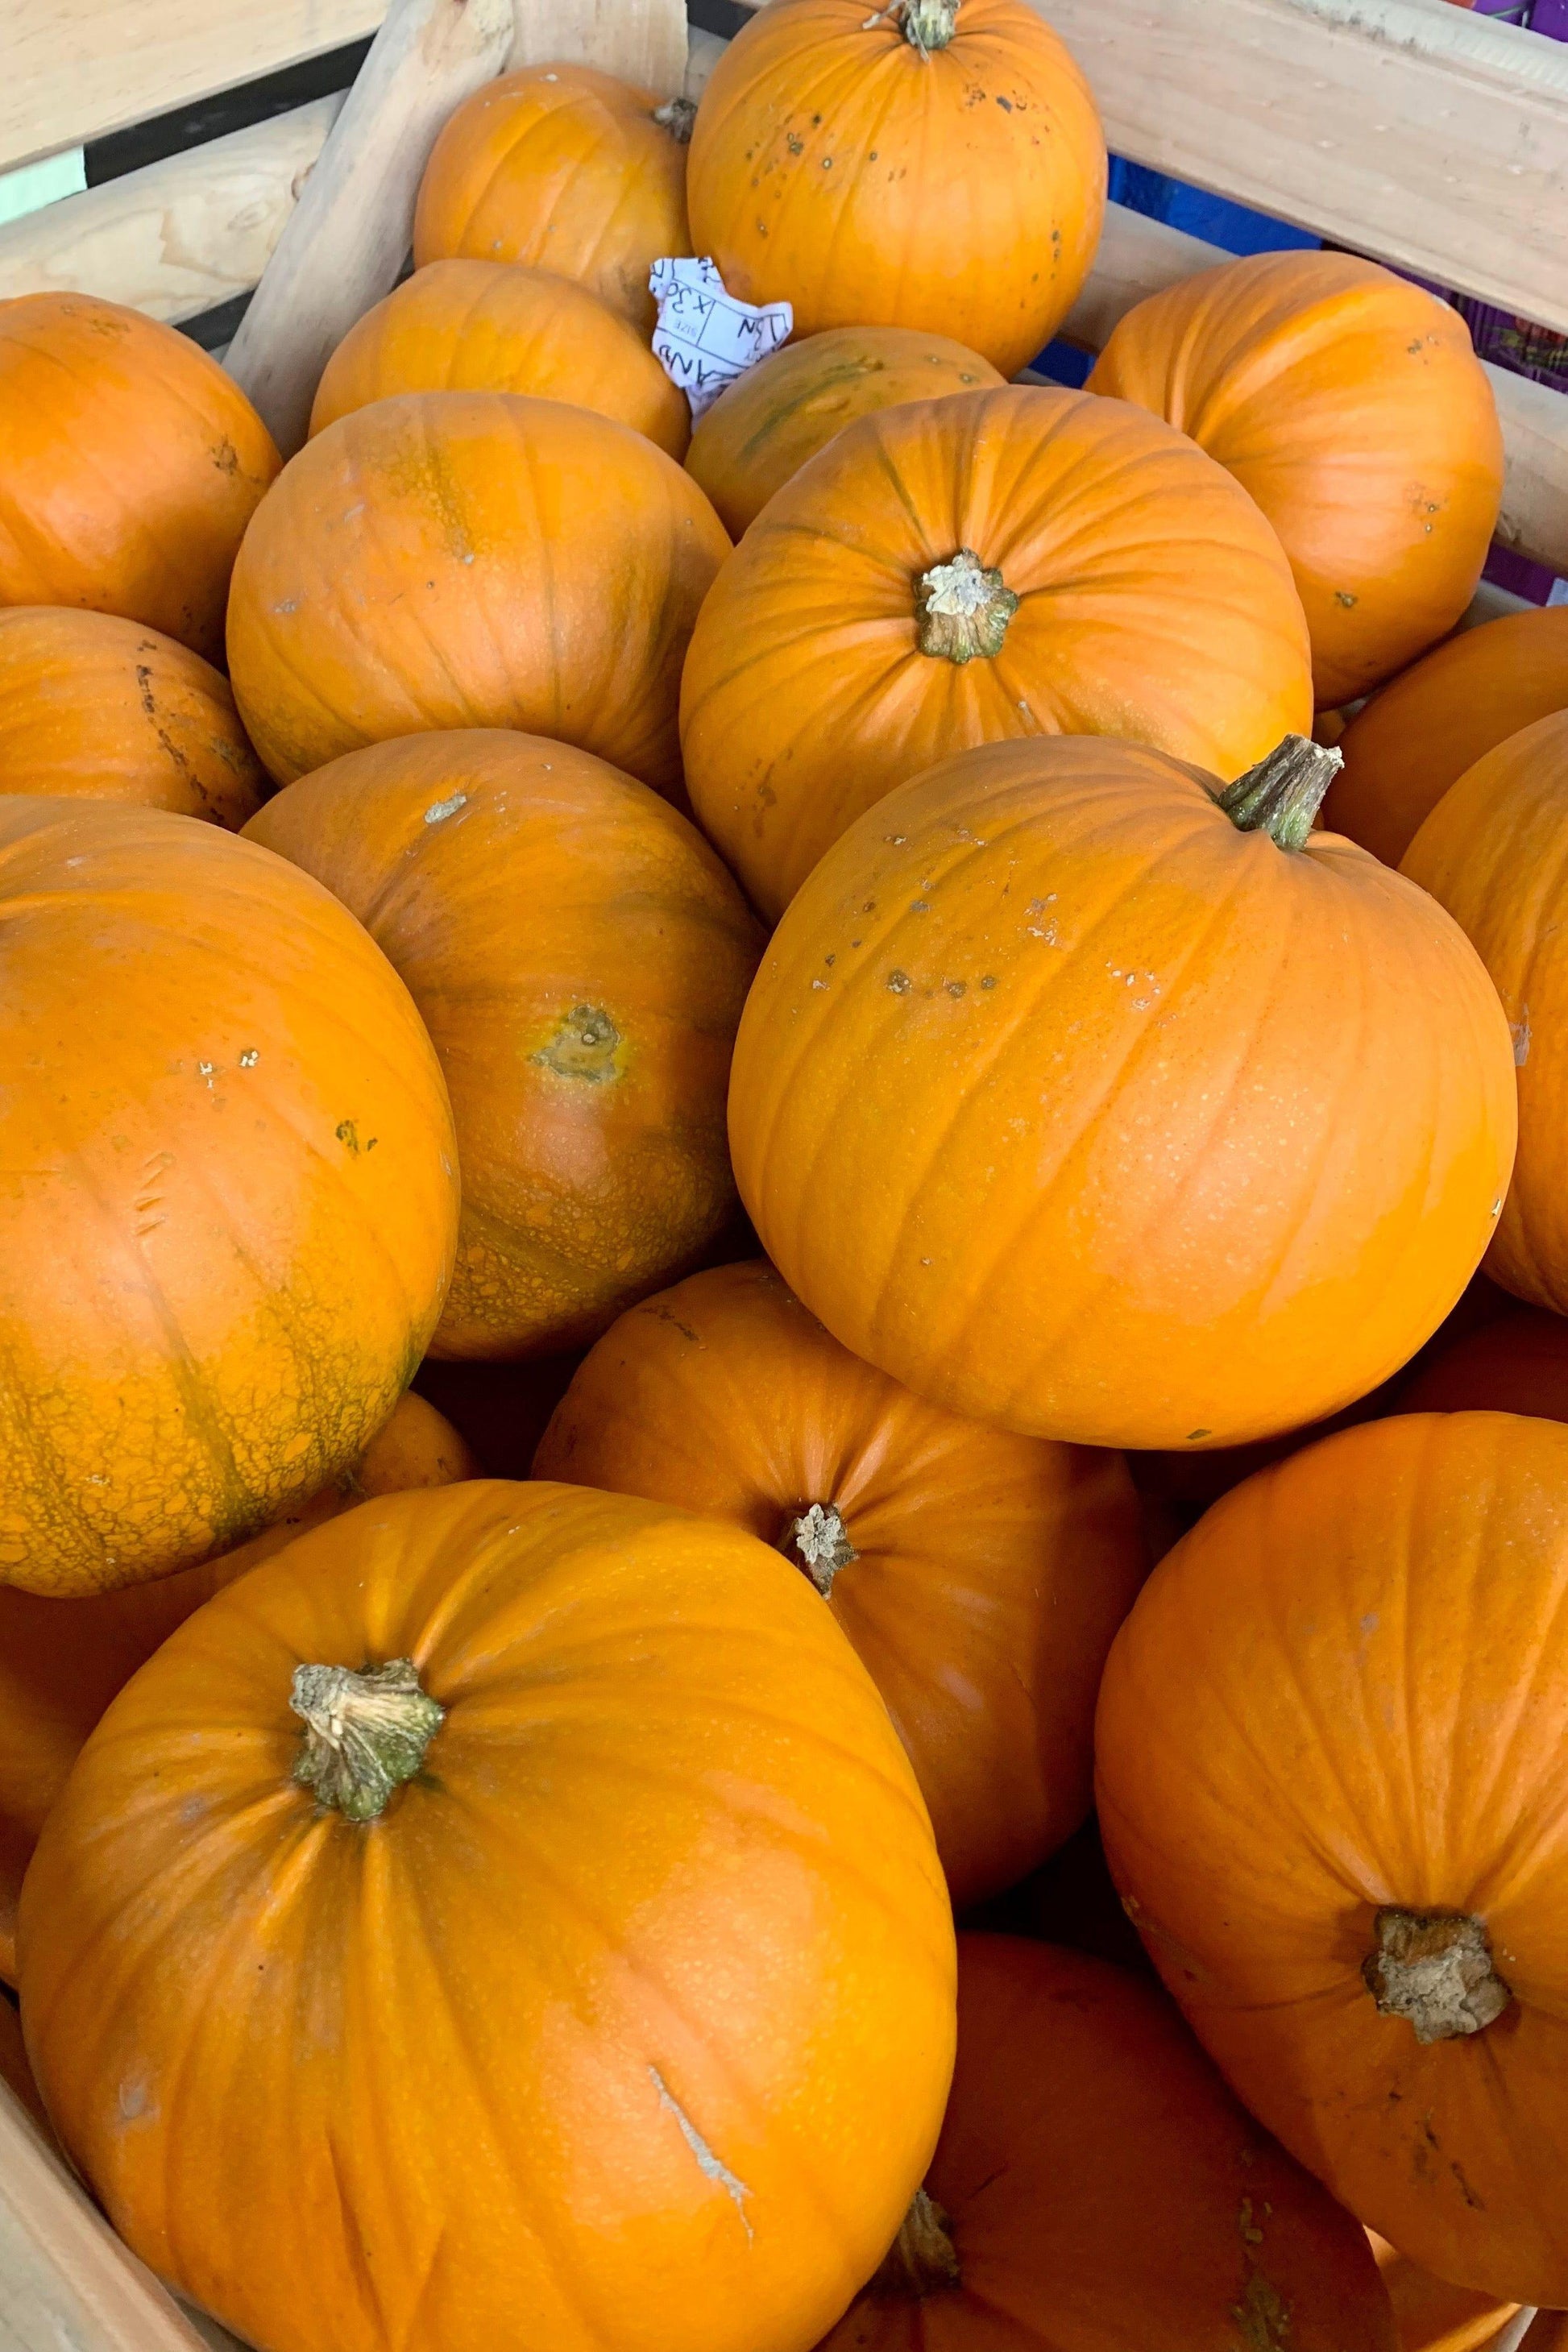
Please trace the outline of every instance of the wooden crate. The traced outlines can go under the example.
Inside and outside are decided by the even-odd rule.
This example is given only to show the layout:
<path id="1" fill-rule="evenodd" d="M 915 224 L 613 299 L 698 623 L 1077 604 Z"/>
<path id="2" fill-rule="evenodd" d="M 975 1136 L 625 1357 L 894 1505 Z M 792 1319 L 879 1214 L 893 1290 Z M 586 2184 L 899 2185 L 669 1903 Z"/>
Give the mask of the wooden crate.
<path id="1" fill-rule="evenodd" d="M 434 131 L 462 94 L 510 63 L 582 58 L 669 94 L 699 91 L 723 41 L 689 26 L 681 0 L 0 0 L 0 172 L 79 145 L 377 33 L 351 97 L 327 96 L 59 201 L 0 229 L 0 297 L 47 288 L 97 292 L 181 323 L 261 286 L 229 361 L 286 440 L 321 360 L 347 322 L 390 286 L 406 250 L 414 190 Z M 1086 67 L 1115 151 L 1562 331 L 1568 331 L 1568 49 L 1435 0 L 1034 0 Z M 233 2339 L 186 2315 L 118 2242 L 13 2093 L 0 2080 L 0 2352 L 192 2352 Z M 1568 574 L 1568 396 L 1492 369 L 1509 452 L 1501 539 L 1521 553 Z M 1095 351 L 1129 307 L 1152 290 L 1226 257 L 1197 239 L 1112 205 L 1099 262 L 1065 332 Z"/>

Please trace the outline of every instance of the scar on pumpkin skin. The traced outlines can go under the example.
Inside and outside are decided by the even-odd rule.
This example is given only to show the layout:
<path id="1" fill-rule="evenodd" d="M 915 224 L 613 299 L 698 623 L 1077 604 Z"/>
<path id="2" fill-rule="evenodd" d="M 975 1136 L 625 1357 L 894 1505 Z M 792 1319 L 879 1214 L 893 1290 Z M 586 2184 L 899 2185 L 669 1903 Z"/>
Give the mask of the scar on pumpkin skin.
<path id="1" fill-rule="evenodd" d="M 750 2241 L 755 2236 L 743 2202 L 752 2192 L 719 2158 L 671 2093 L 658 2068 L 650 2065 L 647 2072 L 655 2087 L 660 2105 L 672 2114 L 688 2146 L 705 2177 L 721 2186 L 733 2202 Z"/>

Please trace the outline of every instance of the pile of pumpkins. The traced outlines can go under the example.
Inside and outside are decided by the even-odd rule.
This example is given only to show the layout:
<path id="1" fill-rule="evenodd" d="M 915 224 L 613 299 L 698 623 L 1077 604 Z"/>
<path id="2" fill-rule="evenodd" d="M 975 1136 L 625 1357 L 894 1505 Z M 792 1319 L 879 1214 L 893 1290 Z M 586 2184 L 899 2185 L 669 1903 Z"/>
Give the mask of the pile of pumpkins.
<path id="1" fill-rule="evenodd" d="M 1458 2352 L 1568 2298 L 1568 613 L 1520 614 L 1458 635 L 1498 516 L 1503 452 L 1488 381 L 1454 312 L 1378 267 L 1332 251 L 1242 259 L 1152 295 L 1117 326 L 1084 392 L 1015 381 L 1073 306 L 1100 234 L 1106 151 L 1079 69 L 1024 0 L 789 0 L 734 40 L 694 110 L 566 63 L 514 72 L 467 100 L 439 137 L 418 200 L 414 273 L 349 332 L 288 464 L 222 367 L 173 331 L 103 299 L 41 294 L 0 304 L 0 1945 L 51 2127 L 128 2244 L 261 2352 Z M 652 354 L 649 268 L 695 251 L 742 301 L 791 303 L 795 334 L 698 418 Z M 496 1478 L 421 1390 L 563 1358 L 573 1370 L 525 1478 Z M 1110 1881 L 1071 1873 L 1094 1804 Z"/>

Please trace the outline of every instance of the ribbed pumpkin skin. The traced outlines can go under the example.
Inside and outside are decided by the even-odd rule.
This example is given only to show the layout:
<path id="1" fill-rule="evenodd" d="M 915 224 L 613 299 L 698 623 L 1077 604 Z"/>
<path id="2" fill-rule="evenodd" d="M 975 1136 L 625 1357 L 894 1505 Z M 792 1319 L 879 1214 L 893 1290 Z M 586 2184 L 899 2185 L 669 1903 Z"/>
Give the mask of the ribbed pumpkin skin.
<path id="1" fill-rule="evenodd" d="M 1426 818 L 1453 782 L 1504 740 L 1539 719 L 1568 707 L 1568 610 L 1555 607 L 1516 613 L 1459 634 L 1389 683 L 1352 719 L 1338 741 L 1345 764 L 1328 792 L 1322 820 L 1394 866 L 1399 863 Z"/>
<path id="2" fill-rule="evenodd" d="M 1248 489 L 1277 530 L 1291 562 L 1310 628 L 1316 698 L 1329 708 L 1363 694 L 1443 636 L 1465 611 L 1479 577 L 1501 503 L 1503 450 L 1493 395 L 1464 321 L 1450 306 L 1372 261 L 1340 253 L 1296 252 L 1251 256 L 1188 278 L 1137 305 L 1117 326 L 1089 380 L 1091 391 L 1138 402 L 1191 435 Z"/>
<path id="3" fill-rule="evenodd" d="M 641 434 L 563 404 L 500 393 L 409 394 L 354 413 L 324 430 L 293 459 L 247 534 L 236 572 L 228 621 L 228 660 L 237 704 L 263 763 L 280 783 L 368 743 L 429 730 L 501 726 L 572 741 L 669 794 L 680 791 L 677 716 L 680 670 L 692 623 L 730 543 L 696 484 Z"/>
<path id="4" fill-rule="evenodd" d="M 495 80 L 468 99 L 449 119 L 436 143 L 419 191 L 413 238 L 417 267 L 451 257 L 523 264 L 576 281 L 647 331 L 656 319 L 647 279 L 654 260 L 691 253 L 686 203 L 687 148 L 654 117 L 660 102 L 655 95 L 583 64 L 534 65 Z"/>
<path id="5" fill-rule="evenodd" d="M 435 1055 L 404 985 L 363 931 L 321 887 L 257 848 L 189 819 L 92 802 L 0 796 L 0 1164 L 14 1173 L 0 1200 L 0 1580 L 42 1593 L 76 1596 L 168 1574 L 244 1540 L 348 1469 L 389 1416 L 435 1326 L 450 1270 L 457 1223 L 457 1170 L 449 1107 Z"/>
<path id="6" fill-rule="evenodd" d="M 1188 441 L 1131 407 L 1068 392 L 1008 387 L 890 409 L 852 424 L 780 489 L 717 580 L 694 631 L 681 688 L 681 733 L 688 786 L 700 820 L 762 911 L 776 916 L 844 828 L 892 788 L 951 754 L 990 740 L 1061 734 L 1129 736 L 1231 778 L 1268 754 L 1285 733 L 1310 730 L 1310 689 L 1305 624 L 1280 547 L 1249 499 Z M 962 663 L 921 650 L 916 583 L 967 548 L 1020 599 L 998 654 Z"/>
<path id="7" fill-rule="evenodd" d="M 43 293 L 0 301 L 0 446 L 6 452 L 0 487 L 0 604 L 58 604 L 111 613 L 148 625 L 210 658 L 220 656 L 229 574 L 247 522 L 281 462 L 270 437 L 243 393 L 219 365 L 185 336 L 130 309 L 87 296 Z"/>
<path id="8" fill-rule="evenodd" d="M 803 887 L 765 952 L 737 1038 L 729 1119 L 737 1181 L 763 1247 L 796 1292 L 847 1347 L 936 1402 L 1006 1427 L 1080 1442 L 1152 1447 L 1218 1446 L 1299 1427 L 1374 1388 L 1438 1326 L 1487 1247 L 1513 1155 L 1512 1056 L 1493 991 L 1467 943 L 1424 896 L 1336 835 L 1293 854 L 1233 826 L 1198 778 L 1164 756 L 1109 740 L 1058 739 L 973 751 L 932 771 L 863 818 Z"/>
<path id="9" fill-rule="evenodd" d="M 150 627 L 114 616 L 60 606 L 0 606 L 0 792 L 119 800 L 203 818 L 237 831 L 264 799 L 268 783 L 239 723 L 226 679 L 197 655 Z"/>
<path id="10" fill-rule="evenodd" d="M 793 0 L 789 8 L 752 18 L 719 60 L 702 95 L 691 142 L 688 190 L 694 249 L 715 257 L 728 289 L 752 303 L 788 299 L 798 335 L 868 323 L 952 334 L 1010 377 L 1037 353 L 1078 297 L 1100 238 L 1106 189 L 1106 146 L 1089 88 L 1063 43 L 1023 0 L 962 0 L 951 45 L 924 58 L 906 38 L 900 15 L 864 10 L 858 0 Z"/>
<path id="11" fill-rule="evenodd" d="M 406 738 L 352 754 L 285 790 L 255 820 L 248 835 L 312 873 L 361 919 L 407 985 L 438 1053 L 453 1101 L 464 1190 L 456 1271 L 432 1348 L 438 1356 L 503 1357 L 564 1349 L 594 1339 L 624 1307 L 686 1267 L 714 1240 L 735 1205 L 724 1128 L 730 1052 L 762 939 L 735 886 L 693 828 L 655 794 L 589 756 L 540 738 L 471 730 Z"/>
<path id="12" fill-rule="evenodd" d="M 869 1679 L 805 1582 L 750 1537 L 685 1515 L 569 1487 L 483 1482 L 367 1505 L 291 1545 L 184 1624 L 109 1710 L 51 1816 L 24 1891 L 19 1956 L 30 2053 L 57 2126 L 128 2243 L 229 2326 L 279 2352 L 459 2352 L 527 2337 L 557 2352 L 805 2352 L 880 2259 L 937 2141 L 953 2048 L 953 1937 L 946 1895 L 914 1780 Z M 297 1664 L 405 1657 L 446 1711 L 420 1773 L 368 1828 L 352 1825 L 292 1780 L 300 1728 L 287 1702 Z"/>
<path id="13" fill-rule="evenodd" d="M 311 411 L 310 435 L 373 401 L 416 391 L 498 391 L 549 399 L 591 409 L 645 435 L 679 462 L 689 439 L 689 403 L 665 373 L 647 340 L 624 316 L 585 289 L 547 270 L 453 258 L 429 263 L 363 316 L 337 347 L 321 378 Z"/>
<path id="14" fill-rule="evenodd" d="M 826 1602 L 876 1680 L 917 1772 L 954 1902 L 960 1907 L 1017 1883 L 1080 1823 L 1089 1808 L 1091 1719 L 1104 1654 L 1149 1566 L 1137 1499 L 1121 1456 L 992 1432 L 927 1405 L 840 1348 L 762 1260 L 704 1271 L 627 1312 L 593 1349 L 556 1412 L 535 1456 L 534 1474 L 641 1496 L 731 1521 L 778 1548 L 805 1576 L 807 1565 L 786 1531 L 811 1503 L 836 1509 L 857 1557 L 832 1573 Z"/>
<path id="15" fill-rule="evenodd" d="M 1074 1952 L 1002 1936 L 966 1934 L 959 1939 L 959 2040 L 953 2087 L 928 2189 L 947 2217 L 962 2279 L 918 2297 L 874 2284 L 824 2341 L 822 2352 L 1233 2352 L 1289 2345 L 1293 2352 L 1396 2352 L 1394 2321 L 1363 2233 L 1241 2110 L 1160 1992 L 1120 1969 Z"/>
<path id="16" fill-rule="evenodd" d="M 1111 1650 L 1097 1719 L 1097 1801 L 1110 1869 L 1163 1977 L 1242 2100 L 1352 2211 L 1417 2263 L 1462 2285 L 1550 2308 L 1568 2305 L 1568 2229 L 1555 2168 L 1568 2144 L 1561 2089 L 1568 1990 L 1568 1874 L 1563 1864 L 1568 1663 L 1558 1632 L 1568 1600 L 1568 1428 L 1505 1413 L 1403 1416 L 1343 1433 L 1251 1479 L 1221 1500 L 1158 1567 Z M 1380 2012 L 1362 1974 L 1384 1906 L 1478 1918 L 1512 2000 L 1480 2032 L 1420 2042 L 1407 2016 Z"/>
<path id="17" fill-rule="evenodd" d="M 1489 751 L 1445 794 L 1407 850 L 1400 869 L 1434 896 L 1463 928 L 1490 973 L 1512 1033 L 1519 1100 L 1519 1148 L 1514 1177 L 1486 1265 L 1492 1278 L 1521 1298 L 1561 1314 L 1568 1309 L 1568 1198 L 1562 1181 L 1562 1140 L 1568 1114 L 1568 937 L 1561 929 L 1563 895 L 1568 884 L 1568 711 L 1538 720 Z"/>

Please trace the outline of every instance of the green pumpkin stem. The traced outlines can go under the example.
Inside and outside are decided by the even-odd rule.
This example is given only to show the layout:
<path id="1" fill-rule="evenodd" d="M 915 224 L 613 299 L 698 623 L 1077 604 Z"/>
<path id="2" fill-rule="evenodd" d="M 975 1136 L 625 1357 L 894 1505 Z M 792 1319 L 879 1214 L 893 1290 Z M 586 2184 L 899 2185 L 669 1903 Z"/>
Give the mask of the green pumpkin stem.
<path id="1" fill-rule="evenodd" d="M 872 2281 L 871 2292 L 883 2296 L 921 2299 L 935 2292 L 962 2285 L 960 2263 L 952 2240 L 950 2218 L 923 2188 L 917 2190 L 896 2241 Z"/>
<path id="2" fill-rule="evenodd" d="M 314 1792 L 320 1801 L 359 1824 L 379 1817 L 395 1790 L 420 1771 L 429 1742 L 444 1718 L 445 1709 L 423 1691 L 412 1661 L 403 1658 L 359 1671 L 339 1666 L 301 1664 L 294 1675 L 289 1705 L 307 1726 L 293 1778 Z"/>
<path id="3" fill-rule="evenodd" d="M 1282 850 L 1298 851 L 1303 849 L 1328 789 L 1343 763 L 1343 753 L 1291 733 L 1263 760 L 1235 781 L 1219 795 L 1218 805 L 1241 831 L 1264 830 Z"/>
<path id="4" fill-rule="evenodd" d="M 679 95 L 654 110 L 654 121 L 669 133 L 679 146 L 689 145 L 697 112 L 696 101 L 689 98 Z"/>
<path id="5" fill-rule="evenodd" d="M 923 655 L 947 658 L 961 667 L 973 657 L 993 658 L 999 653 L 1019 599 L 1005 584 L 999 570 L 985 567 L 973 549 L 961 548 L 950 560 L 927 571 L 917 581 L 918 645 Z"/>
<path id="6" fill-rule="evenodd" d="M 836 1575 L 858 1558 L 841 1514 L 836 1506 L 813 1503 L 789 1517 L 777 1540 L 777 1549 L 795 1565 L 801 1568 L 825 1599 L 829 1596 Z"/>
<path id="7" fill-rule="evenodd" d="M 960 0 L 905 0 L 902 15 L 905 39 L 924 58 L 948 46 L 953 37 Z"/>

